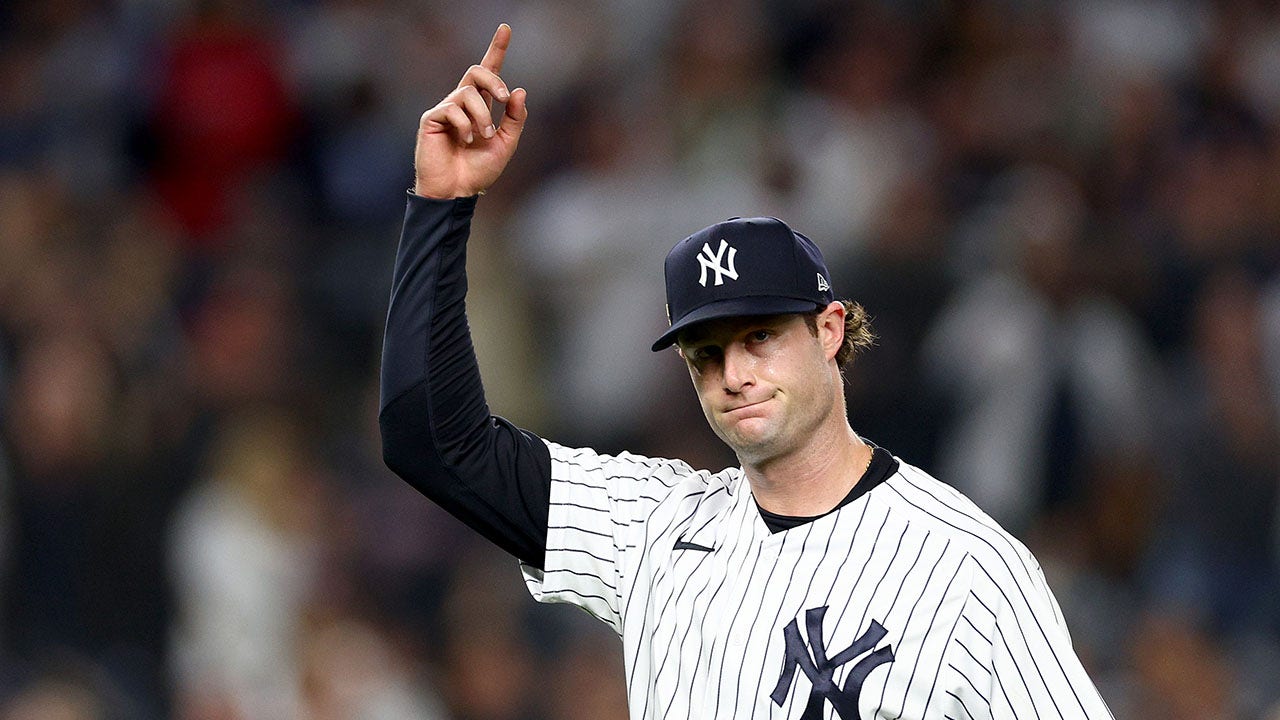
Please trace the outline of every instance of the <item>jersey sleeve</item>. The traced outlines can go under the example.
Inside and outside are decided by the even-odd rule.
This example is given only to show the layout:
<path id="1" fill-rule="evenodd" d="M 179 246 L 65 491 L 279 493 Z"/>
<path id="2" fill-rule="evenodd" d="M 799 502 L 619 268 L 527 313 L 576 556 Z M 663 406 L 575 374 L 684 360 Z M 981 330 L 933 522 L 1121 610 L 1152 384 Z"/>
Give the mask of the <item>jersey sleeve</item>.
<path id="1" fill-rule="evenodd" d="M 976 694 L 986 702 L 989 715 L 974 715 L 999 720 L 1046 718 L 1109 720 L 1113 717 L 1072 647 L 1063 616 L 1037 564 L 1028 552 L 1022 569 L 1005 574 L 1001 564 L 976 562 L 972 592 L 950 651 Z"/>
<path id="2" fill-rule="evenodd" d="M 647 546 L 645 539 L 655 508 L 693 471 L 683 461 L 651 458 L 625 453 L 616 456 L 604 455 L 587 448 L 569 448 L 548 442 L 552 471 L 546 551 L 543 568 L 522 565 L 528 590 L 539 602 L 559 602 L 577 605 L 621 633 L 626 594 L 632 584 L 636 567 Z"/>
<path id="3" fill-rule="evenodd" d="M 432 200 L 410 195 L 396 260 L 383 346 L 379 423 L 385 464 L 411 485 L 497 545 L 529 564 L 541 566 L 545 546 L 551 470 L 549 450 L 539 437 L 489 413 L 465 313 L 466 275 L 466 246 L 476 199 Z"/>

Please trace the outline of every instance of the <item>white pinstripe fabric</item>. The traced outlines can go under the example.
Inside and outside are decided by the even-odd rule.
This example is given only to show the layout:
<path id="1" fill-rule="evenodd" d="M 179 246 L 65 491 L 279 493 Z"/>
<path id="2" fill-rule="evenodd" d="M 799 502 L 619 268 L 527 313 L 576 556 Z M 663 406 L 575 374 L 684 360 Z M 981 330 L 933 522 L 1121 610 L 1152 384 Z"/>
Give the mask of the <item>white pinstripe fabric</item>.
<path id="1" fill-rule="evenodd" d="M 1032 554 L 959 493 L 906 463 L 882 485 L 829 515 L 776 535 L 765 527 L 740 469 L 697 473 L 682 462 L 629 455 L 609 456 L 548 443 L 554 464 L 545 571 L 523 566 L 527 584 L 536 600 L 576 604 L 610 625 L 623 639 L 631 717 L 636 718 L 802 718 L 814 684 L 805 672 L 795 672 L 780 706 L 772 698 L 788 655 L 783 629 L 794 620 L 812 653 L 806 611 L 826 607 L 818 628 L 828 656 L 850 647 L 876 621 L 888 632 L 874 647 L 891 647 L 894 660 L 871 668 L 857 698 L 858 718 L 1110 718 L 1110 714 L 1075 656 L 1057 605 Z M 831 679 L 842 688 L 857 659 L 835 668 Z M 820 702 L 822 718 L 840 718 L 831 702 Z M 679 541 L 712 550 L 675 547 Z"/>

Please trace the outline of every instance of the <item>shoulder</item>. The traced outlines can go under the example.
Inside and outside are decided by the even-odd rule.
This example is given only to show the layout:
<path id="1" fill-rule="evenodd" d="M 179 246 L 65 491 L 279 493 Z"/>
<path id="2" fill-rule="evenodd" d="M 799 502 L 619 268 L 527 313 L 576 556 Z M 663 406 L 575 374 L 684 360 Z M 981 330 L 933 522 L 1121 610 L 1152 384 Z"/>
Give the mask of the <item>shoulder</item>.
<path id="1" fill-rule="evenodd" d="M 566 446 L 544 439 L 550 453 L 553 469 L 564 475 L 575 473 L 602 473 L 614 477 L 629 477 L 633 479 L 643 479 L 651 477 L 670 478 L 676 481 L 697 474 L 686 462 L 675 459 L 649 457 L 628 452 L 623 452 L 613 455 L 599 452 L 591 448 Z"/>
<path id="2" fill-rule="evenodd" d="M 886 480 L 878 498 L 896 513 L 904 513 L 914 526 L 926 528 L 951 540 L 952 548 L 968 555 L 976 567 L 1000 584 L 1009 579 L 1020 582 L 1033 581 L 1040 575 L 1039 564 L 1025 544 L 1009 533 L 970 499 L 954 488 L 940 481 L 921 469 L 899 460 L 899 470 Z"/>
<path id="3" fill-rule="evenodd" d="M 644 456 L 624 451 L 615 455 L 602 453 L 590 448 L 573 448 L 544 440 L 550 452 L 553 480 L 609 488 L 611 495 L 645 497 L 652 501 L 703 494 L 723 488 L 731 491 L 741 480 L 741 473 L 732 468 L 713 473 L 707 470 L 695 470 L 682 460 Z"/>

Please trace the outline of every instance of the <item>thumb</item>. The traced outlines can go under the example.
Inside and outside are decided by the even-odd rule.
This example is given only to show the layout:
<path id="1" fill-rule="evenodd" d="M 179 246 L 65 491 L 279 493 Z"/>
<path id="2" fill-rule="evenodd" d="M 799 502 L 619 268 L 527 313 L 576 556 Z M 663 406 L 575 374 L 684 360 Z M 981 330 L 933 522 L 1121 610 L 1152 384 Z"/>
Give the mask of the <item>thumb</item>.
<path id="1" fill-rule="evenodd" d="M 518 140 L 528 115 L 527 106 L 527 91 L 522 88 L 516 88 L 511 94 L 505 108 L 505 112 L 499 125 L 498 132 L 512 141 Z"/>

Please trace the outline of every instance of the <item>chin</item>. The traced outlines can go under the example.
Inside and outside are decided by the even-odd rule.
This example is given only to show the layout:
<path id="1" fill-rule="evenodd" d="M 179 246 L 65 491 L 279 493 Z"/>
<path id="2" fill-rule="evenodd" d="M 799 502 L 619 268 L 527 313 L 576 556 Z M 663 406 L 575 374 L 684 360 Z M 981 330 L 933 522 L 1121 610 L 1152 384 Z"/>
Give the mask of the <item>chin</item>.
<path id="1" fill-rule="evenodd" d="M 760 464 L 782 454 L 776 437 L 755 435 L 747 437 L 738 435 L 731 438 L 725 438 L 726 443 L 730 445 L 741 462 L 745 464 Z"/>
<path id="2" fill-rule="evenodd" d="M 742 464 L 756 464 L 766 461 L 779 454 L 779 440 L 776 426 L 762 417 L 752 417 L 732 422 L 723 422 L 723 418 L 717 418 L 722 421 L 712 423 L 712 428 L 720 439 L 733 450 Z"/>

